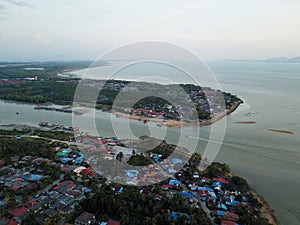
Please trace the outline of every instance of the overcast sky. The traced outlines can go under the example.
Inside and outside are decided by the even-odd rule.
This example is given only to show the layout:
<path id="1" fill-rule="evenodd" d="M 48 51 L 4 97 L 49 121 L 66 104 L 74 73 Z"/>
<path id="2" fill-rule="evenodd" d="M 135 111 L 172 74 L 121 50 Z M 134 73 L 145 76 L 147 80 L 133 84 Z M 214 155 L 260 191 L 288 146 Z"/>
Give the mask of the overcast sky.
<path id="1" fill-rule="evenodd" d="M 44 60 L 65 58 L 76 59 L 94 59 L 112 48 L 131 42 L 150 40 L 164 41 L 176 44 L 191 50 L 204 59 L 258 59 L 271 57 L 284 56 L 292 57 L 300 55 L 300 0 L 294 0 L 159 0 L 46 0 L 0 0 L 0 60 Z"/>

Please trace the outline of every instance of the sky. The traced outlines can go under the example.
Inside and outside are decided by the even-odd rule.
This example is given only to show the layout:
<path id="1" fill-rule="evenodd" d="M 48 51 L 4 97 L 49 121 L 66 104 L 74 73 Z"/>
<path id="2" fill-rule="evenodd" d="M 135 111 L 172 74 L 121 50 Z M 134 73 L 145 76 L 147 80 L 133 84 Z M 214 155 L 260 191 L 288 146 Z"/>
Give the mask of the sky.
<path id="1" fill-rule="evenodd" d="M 300 56 L 300 0 L 168 0 L 81 0 L 0 0 L 0 61 L 17 61 L 30 60 L 37 61 L 62 59 L 79 60 L 94 60 L 111 49 L 134 42 L 149 40 L 162 41 L 176 44 L 193 52 L 203 59 L 259 59 L 282 56 L 291 57 Z"/>

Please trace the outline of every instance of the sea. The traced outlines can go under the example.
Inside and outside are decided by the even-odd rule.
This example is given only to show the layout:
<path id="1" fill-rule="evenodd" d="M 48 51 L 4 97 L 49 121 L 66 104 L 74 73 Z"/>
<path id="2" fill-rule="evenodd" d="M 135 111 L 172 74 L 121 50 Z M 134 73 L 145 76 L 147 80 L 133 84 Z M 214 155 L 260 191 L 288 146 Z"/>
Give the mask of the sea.
<path id="1" fill-rule="evenodd" d="M 229 164 L 234 173 L 245 178 L 254 190 L 268 202 L 280 223 L 284 225 L 300 225 L 300 219 L 300 103 L 299 99 L 300 93 L 300 64 L 251 62 L 215 61 L 210 61 L 206 63 L 215 76 L 222 90 L 237 95 L 245 102 L 236 111 L 217 123 L 224 123 L 226 127 L 224 140 L 220 143 L 221 147 L 215 161 Z M 48 111 L 42 111 L 34 110 L 34 105 L 5 101 L 0 101 L 0 126 L 12 124 L 23 124 L 31 126 L 37 126 L 39 122 L 44 120 L 56 124 L 73 125 L 74 118 L 70 114 Z M 197 140 L 196 152 L 203 152 L 208 143 L 212 128 L 209 126 L 200 128 L 200 135 L 195 135 L 193 129 L 187 128 L 183 131 L 179 128 L 162 128 L 154 124 L 144 124 L 139 121 L 132 121 L 122 118 L 113 118 L 117 125 L 119 131 L 129 127 L 134 135 L 146 135 L 159 136 L 165 132 L 165 138 L 168 142 L 177 144 L 182 132 L 189 141 Z M 86 115 L 94 118 L 99 136 L 116 136 L 115 130 L 112 125 L 112 115 L 100 111 L 87 111 Z M 126 71 L 123 74 L 130 74 L 130 79 L 134 80 L 142 70 L 147 75 L 152 75 L 153 69 L 146 66 Z M 168 69 L 163 72 L 168 73 L 179 83 L 190 83 L 187 77 Z M 289 134 L 273 132 L 267 129 L 289 130 L 295 134 Z M 238 124 L 239 121 L 255 121 L 255 124 Z"/>

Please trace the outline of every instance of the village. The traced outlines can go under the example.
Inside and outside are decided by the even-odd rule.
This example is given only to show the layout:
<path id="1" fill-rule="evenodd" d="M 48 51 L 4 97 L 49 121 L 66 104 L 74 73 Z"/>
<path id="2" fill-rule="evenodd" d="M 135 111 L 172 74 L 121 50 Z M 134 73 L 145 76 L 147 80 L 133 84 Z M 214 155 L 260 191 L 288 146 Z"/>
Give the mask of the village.
<path id="1" fill-rule="evenodd" d="M 66 221 L 66 217 L 71 214 L 77 213 L 73 224 L 101 224 L 116 225 L 122 222 L 112 217 L 106 221 L 98 221 L 95 214 L 83 210 L 79 216 L 75 209 L 86 199 L 92 199 L 96 191 L 103 185 L 108 185 L 116 194 L 121 195 L 129 186 L 133 185 L 140 189 L 140 193 L 153 196 L 155 201 L 160 201 L 164 198 L 172 198 L 176 195 L 182 196 L 189 207 L 202 208 L 212 224 L 231 225 L 238 224 L 249 216 L 257 218 L 263 218 L 258 208 L 253 207 L 253 199 L 249 199 L 248 186 L 243 183 L 243 179 L 230 175 L 227 167 L 222 164 L 213 164 L 205 171 L 199 171 L 198 166 L 201 161 L 201 156 L 193 154 L 189 160 L 187 153 L 182 154 L 169 157 L 163 153 L 147 151 L 141 149 L 125 147 L 123 142 L 114 137 L 110 138 L 98 138 L 87 136 L 79 136 L 77 140 L 85 150 L 82 153 L 76 145 L 69 145 L 65 143 L 49 149 L 51 157 L 47 158 L 30 155 L 22 157 L 15 156 L 11 157 L 9 162 L 0 160 L 0 198 L 1 216 L 0 223 L 6 225 L 23 224 L 30 215 L 36 215 L 35 221 L 39 224 L 48 219 L 58 221 L 62 224 Z M 110 170 L 111 179 L 106 179 L 106 171 L 100 166 L 106 162 L 110 162 L 114 167 L 117 163 L 125 166 L 118 169 L 113 175 Z M 170 221 L 176 221 L 180 218 L 185 217 L 185 224 L 190 224 L 190 215 L 182 212 L 171 211 L 168 217 Z M 142 167 L 134 165 L 132 170 L 127 168 L 128 164 L 135 164 L 143 163 Z M 247 212 L 247 217 L 243 214 Z M 242 183 L 243 187 L 238 186 Z"/>

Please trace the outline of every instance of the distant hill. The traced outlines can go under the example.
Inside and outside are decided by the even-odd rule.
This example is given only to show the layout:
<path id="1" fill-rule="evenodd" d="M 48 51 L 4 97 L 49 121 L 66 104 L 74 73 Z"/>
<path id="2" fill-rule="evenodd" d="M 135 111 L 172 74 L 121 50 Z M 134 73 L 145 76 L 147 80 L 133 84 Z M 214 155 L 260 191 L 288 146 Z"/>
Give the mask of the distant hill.
<path id="1" fill-rule="evenodd" d="M 292 58 L 284 57 L 279 57 L 266 59 L 260 60 L 254 60 L 256 59 L 250 60 L 244 60 L 242 59 L 238 60 L 234 60 L 228 59 L 230 60 L 224 60 L 227 61 L 244 62 L 258 62 L 275 63 L 300 63 L 300 56 Z"/>
<path id="2" fill-rule="evenodd" d="M 291 61 L 295 63 L 300 63 L 300 56 L 298 57 L 292 58 Z"/>
<path id="3" fill-rule="evenodd" d="M 273 63 L 300 63 L 300 55 L 299 57 L 289 58 L 285 57 L 271 58 L 265 60 L 261 60 L 263 61 Z"/>

